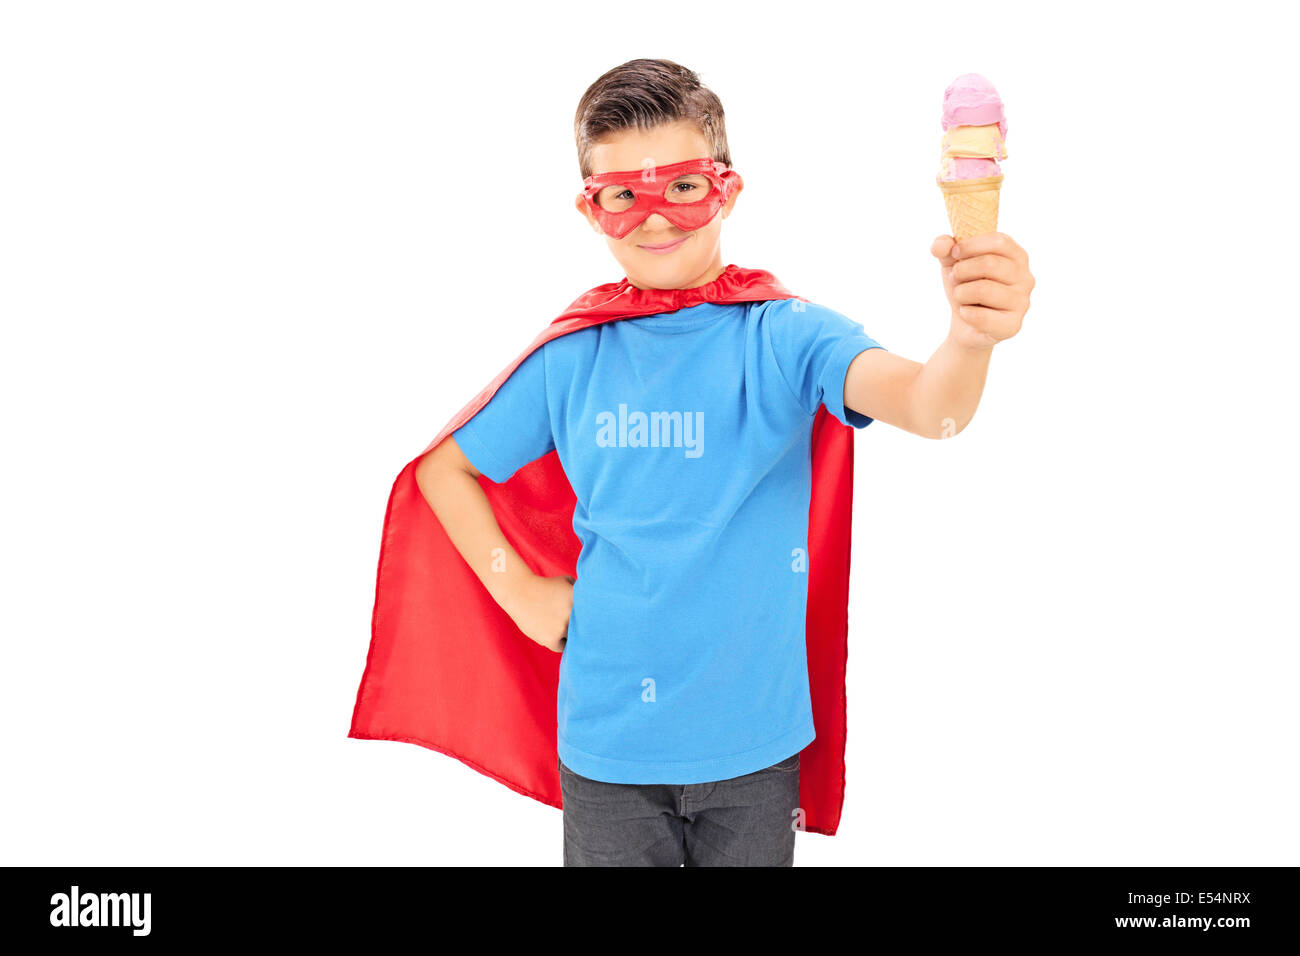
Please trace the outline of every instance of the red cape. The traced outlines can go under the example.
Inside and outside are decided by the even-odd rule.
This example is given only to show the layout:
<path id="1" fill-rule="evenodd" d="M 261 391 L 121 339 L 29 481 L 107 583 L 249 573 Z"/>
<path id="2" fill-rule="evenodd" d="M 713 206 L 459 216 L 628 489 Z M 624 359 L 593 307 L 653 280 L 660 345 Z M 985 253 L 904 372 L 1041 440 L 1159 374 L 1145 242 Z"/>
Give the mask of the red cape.
<path id="1" fill-rule="evenodd" d="M 496 603 L 452 543 L 416 485 L 415 468 L 420 458 L 482 409 L 523 359 L 549 340 L 596 324 L 681 309 L 705 302 L 732 303 L 794 298 L 769 272 L 728 265 L 716 280 L 700 287 L 677 290 L 640 290 L 624 279 L 589 289 L 556 318 L 400 471 L 390 493 L 380 549 L 370 647 L 348 737 L 409 742 L 452 756 L 520 793 L 557 808 L 562 806 L 557 759 L 557 696 L 560 656 L 527 638 Z M 835 419 L 822 404 L 812 421 L 812 474 L 808 537 L 807 659 L 816 739 L 801 752 L 800 797 L 806 831 L 834 835 L 841 815 L 845 782 L 847 616 L 853 464 L 853 428 Z M 576 499 L 554 449 L 499 484 L 482 475 L 479 480 L 504 535 L 536 574 L 575 576 L 580 543 L 571 525 Z"/>

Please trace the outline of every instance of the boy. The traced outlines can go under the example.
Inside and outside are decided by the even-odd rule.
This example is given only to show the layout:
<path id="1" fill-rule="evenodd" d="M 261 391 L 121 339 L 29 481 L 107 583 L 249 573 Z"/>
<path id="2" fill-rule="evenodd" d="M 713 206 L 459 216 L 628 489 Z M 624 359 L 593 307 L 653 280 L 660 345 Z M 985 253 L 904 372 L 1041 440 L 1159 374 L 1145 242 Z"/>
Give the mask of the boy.
<path id="1" fill-rule="evenodd" d="M 616 292 L 692 303 L 556 335 L 525 357 L 477 412 L 418 460 L 414 481 L 456 550 L 519 632 L 560 656 L 556 745 L 563 797 L 565 865 L 791 865 L 798 818 L 800 753 L 815 737 L 804 641 L 808 591 L 805 556 L 810 490 L 810 425 L 822 406 L 842 424 L 862 428 L 876 418 L 924 437 L 947 437 L 963 429 L 977 408 L 993 344 L 1018 332 L 1033 284 L 1024 251 L 1002 233 L 972 237 L 958 251 L 947 235 L 932 244 L 952 311 L 949 336 L 925 365 L 890 354 L 856 323 L 825 307 L 786 297 L 747 302 L 715 292 L 753 275 L 721 261 L 720 232 L 744 185 L 730 165 L 721 104 L 690 70 L 665 60 L 633 60 L 606 73 L 586 91 L 574 127 L 585 188 L 575 204 L 627 275 Z M 480 478 L 499 484 L 554 452 L 576 496 L 571 524 L 582 543 L 575 576 L 530 569 L 503 532 Z"/>

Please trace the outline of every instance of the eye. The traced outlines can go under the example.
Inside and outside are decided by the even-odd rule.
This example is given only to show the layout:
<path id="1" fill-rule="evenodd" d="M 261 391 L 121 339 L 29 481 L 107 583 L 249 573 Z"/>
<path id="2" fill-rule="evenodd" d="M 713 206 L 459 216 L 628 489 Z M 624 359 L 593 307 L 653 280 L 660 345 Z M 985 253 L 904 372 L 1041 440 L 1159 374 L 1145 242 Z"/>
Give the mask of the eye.
<path id="1" fill-rule="evenodd" d="M 608 212 L 615 213 L 626 211 L 632 207 L 636 200 L 635 192 L 631 189 L 620 184 L 613 184 L 604 188 L 595 196 L 596 204 Z"/>
<path id="2" fill-rule="evenodd" d="M 691 174 L 679 178 L 670 184 L 664 195 L 668 201 L 676 203 L 697 203 L 710 194 L 712 190 L 710 181 L 701 175 Z"/>

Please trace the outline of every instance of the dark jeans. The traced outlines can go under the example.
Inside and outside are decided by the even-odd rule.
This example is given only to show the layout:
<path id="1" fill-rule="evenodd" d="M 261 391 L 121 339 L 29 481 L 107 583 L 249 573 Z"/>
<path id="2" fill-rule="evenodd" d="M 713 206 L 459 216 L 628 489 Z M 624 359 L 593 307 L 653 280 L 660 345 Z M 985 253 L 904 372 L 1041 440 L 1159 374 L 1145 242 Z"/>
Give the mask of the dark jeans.
<path id="1" fill-rule="evenodd" d="M 559 760 L 563 803 L 564 866 L 792 866 L 799 794 L 799 753 L 765 769 L 721 781 L 686 785 L 605 783 L 576 774 Z"/>

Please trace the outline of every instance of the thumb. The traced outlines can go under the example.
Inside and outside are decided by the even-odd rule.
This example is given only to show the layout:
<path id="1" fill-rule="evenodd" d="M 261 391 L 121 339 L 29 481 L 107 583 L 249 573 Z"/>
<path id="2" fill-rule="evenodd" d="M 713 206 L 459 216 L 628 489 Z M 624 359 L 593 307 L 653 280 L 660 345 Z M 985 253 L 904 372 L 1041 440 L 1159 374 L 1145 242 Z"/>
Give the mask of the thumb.
<path id="1" fill-rule="evenodd" d="M 956 260 L 951 256 L 951 251 L 958 244 L 952 235 L 939 235 L 933 242 L 931 248 L 931 254 L 940 260 L 940 264 L 945 268 L 950 268 L 955 265 Z"/>

